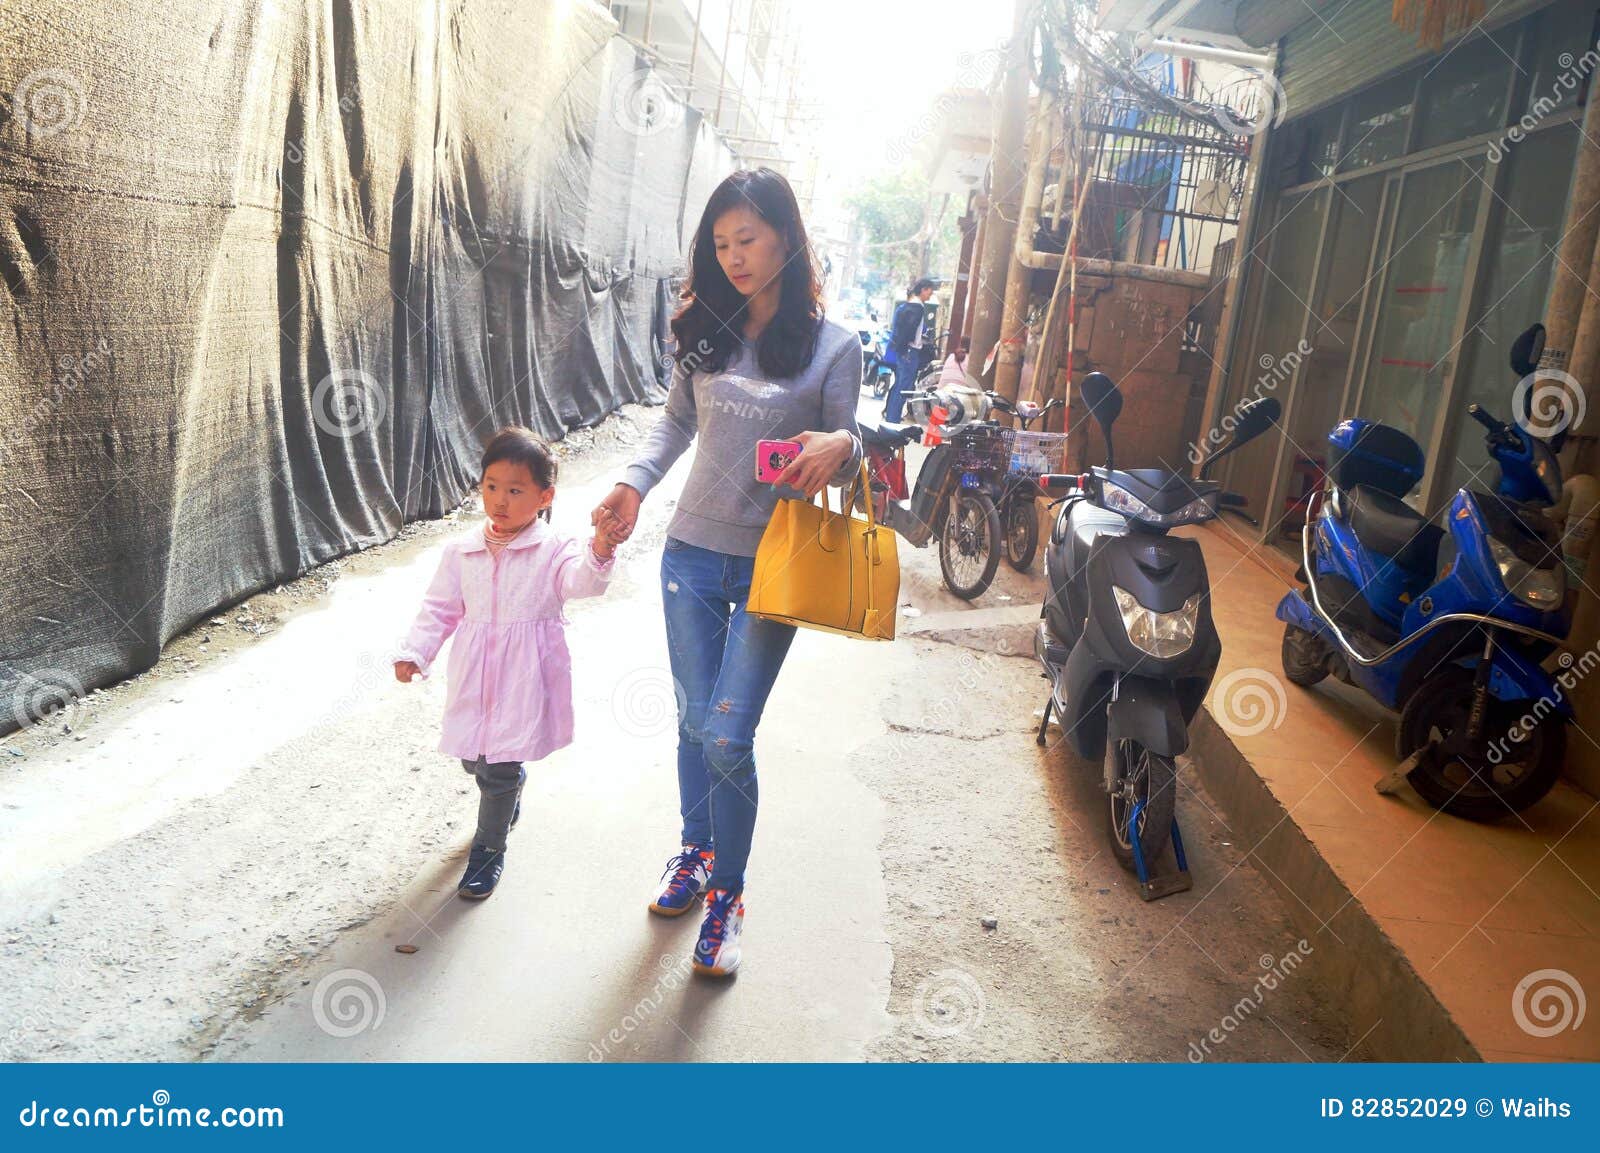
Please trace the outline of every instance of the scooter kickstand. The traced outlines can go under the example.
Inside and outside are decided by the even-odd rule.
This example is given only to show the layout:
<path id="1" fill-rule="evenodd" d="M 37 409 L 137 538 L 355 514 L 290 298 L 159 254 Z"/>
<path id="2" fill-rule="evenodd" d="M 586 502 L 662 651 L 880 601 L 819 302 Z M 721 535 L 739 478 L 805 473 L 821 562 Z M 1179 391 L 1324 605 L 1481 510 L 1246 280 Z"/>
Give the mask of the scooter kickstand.
<path id="1" fill-rule="evenodd" d="M 1042 747 L 1047 744 L 1047 730 L 1050 722 L 1054 701 L 1052 692 L 1047 698 L 1036 739 L 1036 744 Z"/>

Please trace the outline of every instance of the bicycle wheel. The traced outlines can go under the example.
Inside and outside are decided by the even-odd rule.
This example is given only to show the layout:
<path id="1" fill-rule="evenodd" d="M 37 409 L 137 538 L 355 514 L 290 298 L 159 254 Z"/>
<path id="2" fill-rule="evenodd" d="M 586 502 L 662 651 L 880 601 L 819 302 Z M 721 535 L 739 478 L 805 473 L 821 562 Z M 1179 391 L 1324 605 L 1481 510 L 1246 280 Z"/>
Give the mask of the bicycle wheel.
<path id="1" fill-rule="evenodd" d="M 1030 568 L 1036 556 L 1039 535 L 1038 518 L 1035 503 L 1026 491 L 1016 490 L 1006 501 L 1002 519 L 1005 541 L 1005 551 L 1008 564 L 1017 571 L 1024 572 Z"/>
<path id="2" fill-rule="evenodd" d="M 971 600 L 981 595 L 991 584 L 997 570 L 1002 546 L 1000 518 L 993 500 L 984 492 L 963 490 L 958 496 L 955 511 L 948 514 L 940 535 L 939 550 L 940 565 L 944 582 L 951 592 L 962 599 Z"/>

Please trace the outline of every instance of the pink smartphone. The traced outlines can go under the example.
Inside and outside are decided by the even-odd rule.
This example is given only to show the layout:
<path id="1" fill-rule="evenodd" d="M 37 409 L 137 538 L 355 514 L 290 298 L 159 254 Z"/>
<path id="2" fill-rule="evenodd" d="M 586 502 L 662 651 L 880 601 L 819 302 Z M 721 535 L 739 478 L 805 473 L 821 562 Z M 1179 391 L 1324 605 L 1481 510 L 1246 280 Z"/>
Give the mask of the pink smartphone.
<path id="1" fill-rule="evenodd" d="M 802 447 L 798 442 L 782 440 L 760 440 L 757 445 L 756 458 L 756 476 L 759 481 L 773 483 L 782 472 L 802 451 Z"/>

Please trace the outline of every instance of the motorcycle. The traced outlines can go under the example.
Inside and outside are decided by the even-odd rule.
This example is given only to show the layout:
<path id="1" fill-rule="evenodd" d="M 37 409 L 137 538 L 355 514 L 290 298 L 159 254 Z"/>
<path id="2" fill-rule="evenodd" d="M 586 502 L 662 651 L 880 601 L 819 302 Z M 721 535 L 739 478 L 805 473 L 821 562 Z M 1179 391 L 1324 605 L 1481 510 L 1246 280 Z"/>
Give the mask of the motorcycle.
<path id="1" fill-rule="evenodd" d="M 893 364 L 884 360 L 888 350 L 887 335 L 877 326 L 868 327 L 864 321 L 857 331 L 862 348 L 863 362 L 863 386 L 871 388 L 874 397 L 881 398 L 885 396 L 893 379 Z"/>
<path id="2" fill-rule="evenodd" d="M 1035 635 L 1035 653 L 1051 686 L 1036 740 L 1043 746 L 1053 710 L 1079 756 L 1102 765 L 1110 848 L 1118 861 L 1138 877 L 1142 898 L 1151 900 L 1192 887 L 1175 815 L 1176 757 L 1188 748 L 1188 727 L 1208 691 L 1220 659 L 1221 646 L 1211 615 L 1208 575 L 1199 542 L 1169 535 L 1171 528 L 1214 520 L 1223 501 L 1219 485 L 1206 479 L 1212 465 L 1275 423 L 1281 410 L 1276 398 L 1260 398 L 1240 407 L 1232 434 L 1203 461 L 1198 480 L 1167 469 L 1117 469 L 1111 430 L 1123 404 L 1116 384 L 1097 371 L 1082 380 L 1081 394 L 1106 439 L 1106 464 L 1080 476 L 1049 474 L 1039 482 L 1058 508 L 1046 554 L 1049 591 Z M 1150 870 L 1171 838 L 1177 872 L 1153 878 Z"/>
<path id="3" fill-rule="evenodd" d="M 989 436 L 998 430 L 992 421 L 969 418 L 977 410 L 987 415 L 987 397 L 979 407 L 959 392 L 907 393 L 908 412 L 914 404 L 927 413 L 924 423 L 941 429 L 941 441 L 925 456 L 912 489 L 906 474 L 905 447 L 922 439 L 925 431 L 919 424 L 884 422 L 857 426 L 867 457 L 870 493 L 855 493 L 855 507 L 864 512 L 869 494 L 875 519 L 919 549 L 938 541 L 941 573 L 946 587 L 961 599 L 973 600 L 988 588 L 997 570 L 1002 545 L 1001 524 L 992 482 L 984 478 L 991 452 Z"/>
<path id="4" fill-rule="evenodd" d="M 1460 817 L 1485 821 L 1527 808 L 1551 790 L 1561 770 L 1572 705 L 1540 663 L 1563 641 L 1570 625 L 1558 520 L 1551 511 L 1563 492 L 1557 457 L 1564 431 L 1545 441 L 1528 433 L 1528 411 L 1508 426 L 1474 403 L 1467 411 L 1485 430 L 1486 448 L 1500 472 L 1493 493 L 1461 488 L 1448 506 L 1448 535 L 1401 499 L 1423 478 L 1423 450 L 1400 430 L 1362 420 L 1344 420 L 1329 434 L 1331 472 L 1308 508 L 1298 577 L 1306 585 L 1283 596 L 1275 615 L 1285 623 L 1281 663 L 1291 682 L 1308 688 L 1330 675 L 1355 685 L 1400 715 L 1397 750 L 1401 763 L 1390 781 L 1403 776 L 1432 807 Z M 1511 368 L 1524 380 L 1535 371 L 1544 343 L 1543 325 L 1533 325 L 1511 347 Z"/>

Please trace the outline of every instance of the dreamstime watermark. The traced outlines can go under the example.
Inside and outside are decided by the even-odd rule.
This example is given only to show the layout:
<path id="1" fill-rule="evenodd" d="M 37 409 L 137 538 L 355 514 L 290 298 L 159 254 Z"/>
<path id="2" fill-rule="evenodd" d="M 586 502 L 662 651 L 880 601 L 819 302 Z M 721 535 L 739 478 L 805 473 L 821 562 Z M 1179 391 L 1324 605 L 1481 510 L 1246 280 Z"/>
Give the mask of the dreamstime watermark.
<path id="1" fill-rule="evenodd" d="M 1218 681 L 1212 696 L 1211 709 L 1214 718 L 1223 731 L 1234 737 L 1250 737 L 1282 726 L 1286 716 L 1288 703 L 1286 691 L 1280 679 L 1268 670 L 1256 667 L 1246 667 L 1229 672 Z"/>
<path id="2" fill-rule="evenodd" d="M 1293 350 L 1280 358 L 1264 352 L 1257 361 L 1262 371 L 1257 378 L 1255 390 L 1249 395 L 1242 397 L 1199 442 L 1190 442 L 1187 458 L 1191 466 L 1198 466 L 1208 453 L 1218 448 L 1234 433 L 1243 417 L 1245 406 L 1274 392 L 1294 374 L 1307 357 L 1314 353 L 1314 347 L 1302 338 Z"/>
<path id="3" fill-rule="evenodd" d="M 19 80 L 12 93 L 11 107 L 13 115 L 31 139 L 37 141 L 71 129 L 81 122 L 84 113 L 85 97 L 81 83 L 75 75 L 59 68 L 44 68 L 29 73 Z"/>
<path id="4" fill-rule="evenodd" d="M 1277 989 L 1315 950 L 1303 937 L 1297 942 L 1295 948 L 1279 958 L 1264 953 L 1259 959 L 1259 965 L 1265 971 L 1256 978 L 1250 991 L 1238 1000 L 1213 1028 L 1197 1042 L 1190 1042 L 1188 1058 L 1191 1063 L 1200 1063 L 1210 1057 L 1213 1046 L 1221 1046 L 1253 1013 L 1264 1005 L 1267 995 Z"/>
<path id="5" fill-rule="evenodd" d="M 0 442 L 0 462 L 18 446 L 33 441 L 40 426 L 63 408 L 67 401 L 79 391 L 89 376 L 100 371 L 111 355 L 111 347 L 103 336 L 90 351 L 79 356 L 61 356 L 57 362 L 58 371 L 50 389 L 40 394 L 29 409 L 19 417 L 13 414 L 4 423 L 4 435 Z"/>
<path id="6" fill-rule="evenodd" d="M 348 90 L 340 96 L 336 104 L 341 120 L 347 118 L 361 104 L 358 95 L 352 90 Z M 305 158 L 305 146 L 304 141 L 291 140 L 286 142 L 284 150 L 285 158 L 292 164 L 301 164 Z"/>
<path id="7" fill-rule="evenodd" d="M 84 694 L 83 684 L 73 673 L 59 669 L 45 669 L 31 674 L 21 673 L 11 693 L 11 712 L 19 727 L 25 728 L 31 725 L 59 722 L 70 726 L 78 716 Z"/>
<path id="8" fill-rule="evenodd" d="M 336 369 L 323 378 L 316 386 L 312 395 L 312 416 L 318 428 L 330 436 L 349 438 L 363 434 L 382 422 L 388 412 L 388 397 L 374 376 L 362 369 Z"/>
<path id="9" fill-rule="evenodd" d="M 49 969 L 49 987 L 32 995 L 22 1015 L 6 1023 L 8 1027 L 0 1039 L 0 1060 L 13 1061 L 30 1059 L 35 1056 L 24 1043 L 30 1036 L 47 1037 L 60 1034 L 60 1022 L 55 1018 L 60 1009 L 71 1002 L 74 994 L 92 988 L 100 978 L 96 971 L 107 966 L 119 966 L 125 963 L 125 957 L 117 954 L 103 939 L 90 938 L 75 942 L 76 958 L 71 960 L 56 957 Z"/>
<path id="10" fill-rule="evenodd" d="M 668 994 L 680 990 L 689 980 L 692 960 L 687 956 L 663 954 L 657 962 L 661 972 L 650 991 L 640 998 L 607 1033 L 599 1042 L 591 1042 L 587 1056 L 589 1061 L 596 1064 L 611 1056 L 613 1046 L 620 1046 L 631 1035 L 646 1025 L 661 1010 Z"/>
<path id="11" fill-rule="evenodd" d="M 615 684 L 611 697 L 611 710 L 614 721 L 623 732 L 633 737 L 650 738 L 663 735 L 675 729 L 687 707 L 686 690 L 667 668 L 646 665 L 627 672 Z M 669 595 L 676 592 L 676 588 L 668 588 Z"/>
<path id="12" fill-rule="evenodd" d="M 1514 389 L 1512 401 L 1513 418 L 1518 426 L 1533 437 L 1549 439 L 1564 431 L 1580 427 L 1586 412 L 1586 395 L 1574 376 L 1561 370 L 1541 367 L 1521 379 Z"/>
<path id="13" fill-rule="evenodd" d="M 1530 101 L 1524 115 L 1507 129 L 1505 134 L 1489 146 L 1487 155 L 1491 163 L 1499 164 L 1512 145 L 1520 143 L 1549 116 L 1563 107 L 1561 92 L 1571 93 L 1577 90 L 1581 81 L 1592 73 L 1600 62 L 1600 41 L 1576 59 L 1571 52 L 1562 52 L 1556 60 L 1561 70 L 1552 83 L 1548 92 Z"/>
<path id="14" fill-rule="evenodd" d="M 345 968 L 329 973 L 319 980 L 313 991 L 311 1009 L 314 1021 L 324 1033 L 337 1038 L 348 1038 L 380 1027 L 386 1012 L 386 996 L 377 978 L 364 970 Z"/>
<path id="15" fill-rule="evenodd" d="M 664 348 L 659 359 L 660 366 L 667 371 L 670 381 L 680 369 L 686 379 L 706 367 L 715 347 L 709 339 L 702 337 L 696 343 L 695 347 L 685 352 Z"/>
<path id="16" fill-rule="evenodd" d="M 121 1108 L 102 1106 L 53 1106 L 34 1099 L 19 1111 L 18 1120 L 23 1127 L 72 1129 L 89 1128 L 147 1128 L 170 1129 L 203 1128 L 283 1128 L 286 1123 L 282 1107 L 228 1106 L 215 1110 L 209 1107 L 194 1108 L 171 1105 L 171 1095 L 166 1089 L 157 1089 L 151 1096 L 151 1103 Z"/>
<path id="17" fill-rule="evenodd" d="M 898 165 L 907 159 L 919 144 L 937 130 L 960 104 L 963 90 L 986 87 L 995 70 L 1006 63 L 1007 49 L 1003 44 L 976 52 L 962 52 L 957 55 L 957 74 L 923 114 L 901 137 L 890 144 L 885 155 L 892 165 Z"/>
<path id="18" fill-rule="evenodd" d="M 995 684 L 999 658 L 1012 656 L 1010 642 L 1003 636 L 996 641 L 996 652 L 977 652 L 963 647 L 957 658 L 957 672 L 953 686 L 939 697 L 920 698 L 921 712 L 910 724 L 899 724 L 892 730 L 890 747 L 884 757 L 885 764 L 908 765 L 918 761 L 917 751 L 913 746 L 915 738 L 921 735 L 960 735 L 951 733 L 950 718 L 958 715 L 961 703 L 981 699 L 982 688 Z M 906 600 L 909 593 L 902 587 L 900 600 Z"/>
<path id="19" fill-rule="evenodd" d="M 1252 90 L 1258 99 L 1244 103 L 1255 105 L 1253 109 L 1233 107 L 1225 104 L 1213 106 L 1212 119 L 1222 130 L 1235 136 L 1252 137 L 1282 123 L 1286 116 L 1289 104 L 1285 90 L 1279 78 L 1272 72 L 1252 73 Z"/>
<path id="20" fill-rule="evenodd" d="M 1586 997 L 1581 983 L 1568 971 L 1557 969 L 1539 969 L 1524 976 L 1513 990 L 1511 1001 L 1512 1015 L 1518 1027 L 1528 1035 L 1539 1038 L 1551 1037 L 1569 1029 L 1576 1031 L 1581 1025 L 1586 1012 Z"/>
<path id="21" fill-rule="evenodd" d="M 986 1009 L 986 998 L 982 985 L 969 973 L 961 969 L 949 968 L 932 973 L 919 983 L 912 997 L 912 1015 L 920 1033 L 928 1038 L 950 1038 L 981 1027 Z"/>
<path id="22" fill-rule="evenodd" d="M 684 105 L 650 64 L 641 62 L 612 92 L 611 109 L 614 120 L 627 131 L 637 136 L 652 136 L 681 125 L 685 117 Z"/>
<path id="23" fill-rule="evenodd" d="M 1561 670 L 1552 674 L 1554 696 L 1549 693 L 1543 694 L 1509 726 L 1505 734 L 1490 743 L 1485 755 L 1490 764 L 1498 765 L 1514 754 L 1518 745 L 1532 737 L 1536 729 L 1566 699 L 1568 694 L 1600 664 L 1600 646 L 1586 650 L 1576 659 L 1570 652 L 1561 652 L 1556 660 Z"/>

